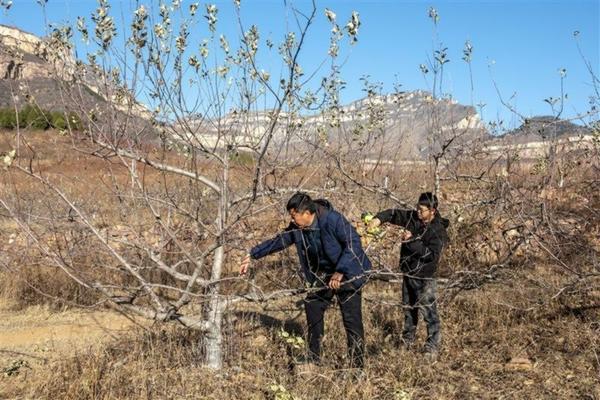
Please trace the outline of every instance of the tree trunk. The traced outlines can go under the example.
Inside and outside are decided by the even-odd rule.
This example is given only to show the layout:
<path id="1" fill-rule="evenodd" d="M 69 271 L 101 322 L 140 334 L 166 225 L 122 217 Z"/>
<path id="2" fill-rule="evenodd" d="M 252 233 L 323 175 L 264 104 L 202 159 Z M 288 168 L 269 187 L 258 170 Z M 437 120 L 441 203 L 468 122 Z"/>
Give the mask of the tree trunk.
<path id="1" fill-rule="evenodd" d="M 440 161 L 438 157 L 434 158 L 434 192 L 438 197 L 440 193 Z"/>
<path id="2" fill-rule="evenodd" d="M 207 311 L 207 320 L 211 325 L 204 338 L 205 356 L 205 363 L 209 368 L 217 370 L 222 368 L 222 345 L 223 341 L 222 330 L 222 321 L 224 308 L 224 304 L 221 304 L 219 293 L 219 285 L 217 284 L 209 288 L 209 303 Z M 224 249 L 221 245 L 215 252 L 213 264 L 211 280 L 215 281 L 220 279 L 223 263 Z"/>
<path id="3" fill-rule="evenodd" d="M 217 283 L 208 287 L 209 302 L 207 313 L 207 319 L 210 324 L 210 328 L 207 333 L 205 341 L 206 365 L 210 368 L 217 370 L 222 368 L 222 346 L 223 342 L 222 327 L 222 321 L 225 308 L 225 304 L 221 302 L 220 293 L 220 285 Z M 215 250 L 211 274 L 211 282 L 218 282 L 221 278 L 224 260 L 224 247 L 225 239 L 223 230 L 225 228 L 227 217 L 228 191 L 227 190 L 229 166 L 228 161 L 230 156 L 227 152 L 225 159 L 225 163 L 223 171 L 223 181 L 221 187 L 221 193 L 217 219 L 216 219 L 219 234 L 217 238 L 219 247 Z"/>

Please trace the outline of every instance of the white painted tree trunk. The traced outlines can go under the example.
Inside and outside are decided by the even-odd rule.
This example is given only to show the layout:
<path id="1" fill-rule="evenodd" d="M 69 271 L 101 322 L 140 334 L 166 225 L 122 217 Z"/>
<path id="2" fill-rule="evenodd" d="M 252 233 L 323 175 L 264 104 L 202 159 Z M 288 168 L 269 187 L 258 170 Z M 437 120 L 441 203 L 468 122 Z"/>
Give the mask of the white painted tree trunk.
<path id="1" fill-rule="evenodd" d="M 209 303 L 207 311 L 207 320 L 210 324 L 210 328 L 206 333 L 204 340 L 205 354 L 205 364 L 212 369 L 222 369 L 222 348 L 223 342 L 222 327 L 222 323 L 224 308 L 224 304 L 221 304 L 219 293 L 219 285 L 215 285 L 209 289 Z M 220 279 L 223 263 L 224 249 L 221 245 L 215 252 L 211 279 L 214 281 Z"/>
<path id="2" fill-rule="evenodd" d="M 205 339 L 206 365 L 210 368 L 217 370 L 222 368 L 223 359 L 222 348 L 223 344 L 222 323 L 225 306 L 220 297 L 220 286 L 218 283 L 209 287 L 208 291 L 209 299 L 209 303 L 207 311 L 207 319 L 210 324 L 210 328 L 207 333 Z M 223 181 L 221 187 L 221 193 L 217 219 L 217 226 L 220 233 L 217 239 L 219 246 L 215 251 L 214 256 L 211 274 L 211 282 L 218 282 L 221 278 L 224 261 L 224 244 L 225 240 L 223 233 L 227 218 L 228 193 L 227 188 L 229 172 L 228 160 L 229 154 L 225 157 L 226 160 L 223 171 Z"/>
<path id="3" fill-rule="evenodd" d="M 434 167 L 435 165 L 434 174 L 434 192 L 438 197 L 440 194 L 440 163 L 438 158 L 437 157 L 434 161 Z"/>

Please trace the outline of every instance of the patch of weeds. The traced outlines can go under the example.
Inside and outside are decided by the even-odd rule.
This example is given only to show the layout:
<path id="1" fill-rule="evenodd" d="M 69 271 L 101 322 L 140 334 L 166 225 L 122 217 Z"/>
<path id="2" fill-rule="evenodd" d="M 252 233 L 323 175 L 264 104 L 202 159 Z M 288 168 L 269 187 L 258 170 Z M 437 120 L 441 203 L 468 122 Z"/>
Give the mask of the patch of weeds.
<path id="1" fill-rule="evenodd" d="M 2 373 L 6 376 L 15 376 L 19 374 L 22 368 L 30 368 L 28 362 L 22 359 L 15 359 L 6 367 L 2 369 Z"/>

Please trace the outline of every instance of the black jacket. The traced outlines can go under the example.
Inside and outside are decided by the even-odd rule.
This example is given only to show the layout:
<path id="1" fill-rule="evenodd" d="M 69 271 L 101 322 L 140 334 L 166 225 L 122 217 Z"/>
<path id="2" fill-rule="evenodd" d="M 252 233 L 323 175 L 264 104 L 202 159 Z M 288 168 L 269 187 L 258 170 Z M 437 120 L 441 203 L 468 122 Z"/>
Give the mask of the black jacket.
<path id="1" fill-rule="evenodd" d="M 389 209 L 378 213 L 376 216 L 382 223 L 387 222 L 401 226 L 409 230 L 412 234 L 412 238 L 407 242 L 402 243 L 400 262 L 401 271 L 409 275 L 425 278 L 431 278 L 436 274 L 437 267 L 443 248 L 448 243 L 448 238 L 446 230 L 449 224 L 448 220 L 440 216 L 437 211 L 433 220 L 428 224 L 421 222 L 416 211 L 412 210 Z"/>
<path id="2" fill-rule="evenodd" d="M 345 280 L 356 278 L 352 283 L 356 288 L 360 288 L 366 279 L 360 277 L 371 268 L 371 263 L 362 248 L 360 239 L 354 227 L 339 212 L 335 211 L 329 202 L 325 200 L 314 200 L 317 205 L 317 217 L 323 253 L 335 267 L 335 271 L 343 274 Z M 318 278 L 310 267 L 305 248 L 305 244 L 301 230 L 295 224 L 291 223 L 286 229 L 275 237 L 259 244 L 250 250 L 250 254 L 253 259 L 258 259 L 270 254 L 280 251 L 295 244 L 305 279 L 312 285 Z"/>

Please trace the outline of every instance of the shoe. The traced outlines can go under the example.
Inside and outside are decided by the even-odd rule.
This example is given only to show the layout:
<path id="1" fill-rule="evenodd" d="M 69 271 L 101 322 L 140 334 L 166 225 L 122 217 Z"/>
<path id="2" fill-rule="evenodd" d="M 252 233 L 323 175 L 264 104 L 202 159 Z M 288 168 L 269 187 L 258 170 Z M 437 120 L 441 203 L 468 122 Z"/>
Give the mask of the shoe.
<path id="1" fill-rule="evenodd" d="M 433 363 L 437 362 L 438 358 L 438 352 L 437 350 L 425 349 L 425 351 L 423 353 L 424 358 L 427 362 L 432 363 Z"/>
<path id="2" fill-rule="evenodd" d="M 404 339 L 406 338 L 401 338 L 399 342 L 400 345 L 403 350 L 408 351 L 412 350 L 414 342 L 414 340 Z"/>
<path id="3" fill-rule="evenodd" d="M 342 369 L 340 379 L 345 380 L 353 382 L 359 382 L 365 379 L 367 376 L 365 372 L 362 368 L 349 368 L 344 370 L 343 371 Z"/>

